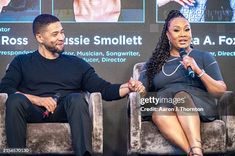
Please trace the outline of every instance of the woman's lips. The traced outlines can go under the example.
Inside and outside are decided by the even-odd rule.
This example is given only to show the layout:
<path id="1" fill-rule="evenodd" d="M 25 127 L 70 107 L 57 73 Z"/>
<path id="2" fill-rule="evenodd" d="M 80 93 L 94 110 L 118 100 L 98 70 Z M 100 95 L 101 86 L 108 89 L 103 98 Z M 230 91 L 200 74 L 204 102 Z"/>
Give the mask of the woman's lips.
<path id="1" fill-rule="evenodd" d="M 179 43 L 182 44 L 186 44 L 187 42 L 187 40 L 179 40 Z"/>

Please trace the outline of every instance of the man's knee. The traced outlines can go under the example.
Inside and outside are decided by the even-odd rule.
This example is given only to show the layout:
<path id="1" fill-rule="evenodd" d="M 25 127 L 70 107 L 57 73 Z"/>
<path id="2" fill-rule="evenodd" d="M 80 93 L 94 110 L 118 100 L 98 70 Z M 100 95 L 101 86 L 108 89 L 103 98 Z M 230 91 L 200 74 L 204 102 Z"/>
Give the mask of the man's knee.
<path id="1" fill-rule="evenodd" d="M 7 98 L 6 105 L 6 110 L 8 111 L 13 110 L 17 110 L 23 107 L 27 107 L 27 106 L 29 103 L 28 98 L 21 94 L 13 94 L 11 95 Z"/>
<path id="2" fill-rule="evenodd" d="M 67 109 L 68 107 L 73 109 L 78 108 L 79 110 L 88 109 L 88 105 L 83 94 L 79 93 L 73 93 L 69 95 L 66 97 L 66 103 L 67 107 L 66 105 Z"/>

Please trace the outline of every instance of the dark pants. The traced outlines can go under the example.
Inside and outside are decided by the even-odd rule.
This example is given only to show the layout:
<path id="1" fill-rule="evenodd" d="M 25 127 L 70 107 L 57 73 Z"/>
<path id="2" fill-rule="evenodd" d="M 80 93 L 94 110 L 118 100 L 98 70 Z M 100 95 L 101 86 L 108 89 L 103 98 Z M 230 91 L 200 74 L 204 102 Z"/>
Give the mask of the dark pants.
<path id="1" fill-rule="evenodd" d="M 82 156 L 87 151 L 91 152 L 91 131 L 92 127 L 91 123 L 92 123 L 90 118 L 89 113 L 88 105 L 83 95 L 79 93 L 74 93 L 62 98 L 57 102 L 57 107 L 54 113 L 49 116 L 48 118 L 44 119 L 42 114 L 45 110 L 44 108 L 36 106 L 29 101 L 24 95 L 20 94 L 13 94 L 9 96 L 6 102 L 6 119 L 5 123 L 6 125 L 6 129 L 7 143 L 9 148 L 26 148 L 26 135 L 27 123 L 32 123 L 55 122 L 68 122 L 70 126 L 71 132 L 71 136 L 73 147 L 77 156 Z"/>

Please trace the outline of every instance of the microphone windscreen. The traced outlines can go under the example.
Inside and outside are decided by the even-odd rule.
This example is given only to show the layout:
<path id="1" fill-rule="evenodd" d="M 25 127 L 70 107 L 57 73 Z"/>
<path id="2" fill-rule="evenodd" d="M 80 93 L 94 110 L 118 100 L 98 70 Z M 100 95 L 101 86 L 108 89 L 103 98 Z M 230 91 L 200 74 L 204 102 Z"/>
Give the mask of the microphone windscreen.
<path id="1" fill-rule="evenodd" d="M 61 95 L 60 93 L 56 93 L 53 97 L 53 99 L 57 102 L 59 99 Z"/>
<path id="2" fill-rule="evenodd" d="M 182 58 L 187 55 L 186 50 L 185 52 L 185 48 L 180 48 L 179 51 L 180 57 Z"/>

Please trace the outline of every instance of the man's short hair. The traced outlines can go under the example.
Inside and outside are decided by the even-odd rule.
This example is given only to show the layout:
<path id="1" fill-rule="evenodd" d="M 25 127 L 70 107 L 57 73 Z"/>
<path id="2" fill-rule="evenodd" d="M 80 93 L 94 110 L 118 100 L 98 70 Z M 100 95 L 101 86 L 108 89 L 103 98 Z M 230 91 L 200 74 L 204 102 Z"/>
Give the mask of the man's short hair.
<path id="1" fill-rule="evenodd" d="M 42 14 L 38 16 L 34 19 L 33 24 L 33 33 L 35 37 L 36 35 L 36 34 L 40 32 L 42 28 L 46 27 L 47 26 L 52 23 L 54 23 L 60 21 L 57 17 L 49 14 Z"/>

